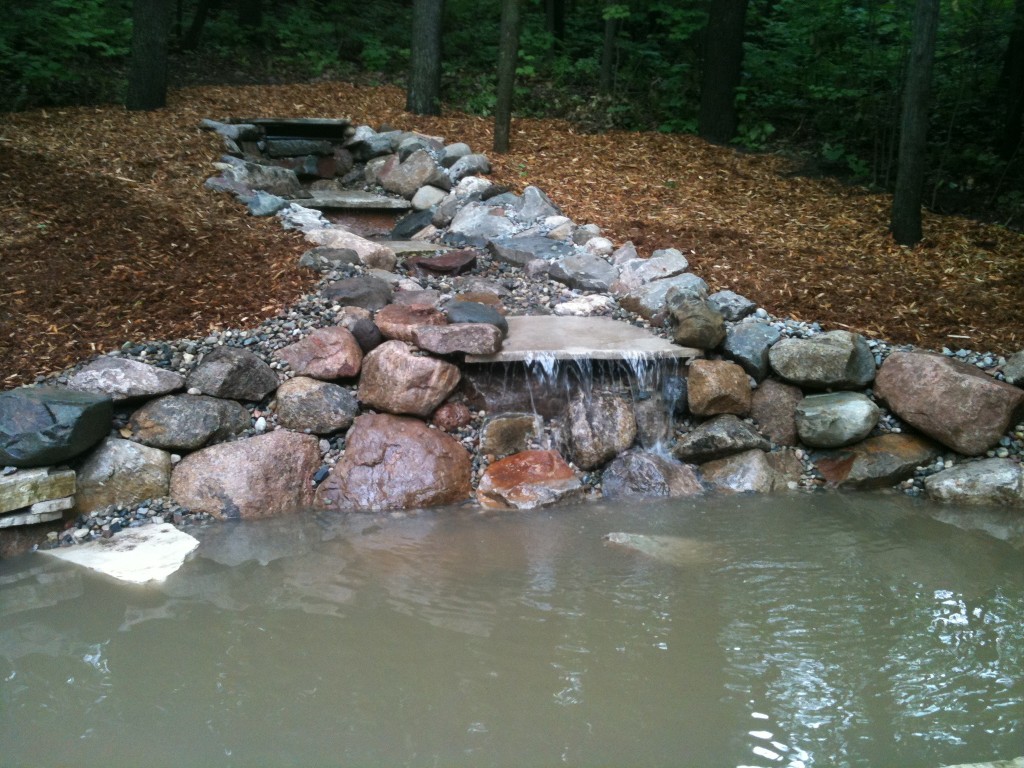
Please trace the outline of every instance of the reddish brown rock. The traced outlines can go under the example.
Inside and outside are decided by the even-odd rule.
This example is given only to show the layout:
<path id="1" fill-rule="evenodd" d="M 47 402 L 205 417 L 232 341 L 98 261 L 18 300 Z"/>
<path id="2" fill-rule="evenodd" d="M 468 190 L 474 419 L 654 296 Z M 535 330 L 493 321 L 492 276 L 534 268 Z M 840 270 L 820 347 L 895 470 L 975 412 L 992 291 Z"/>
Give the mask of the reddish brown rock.
<path id="1" fill-rule="evenodd" d="M 483 304 L 493 308 L 502 315 L 506 315 L 506 310 L 500 296 L 491 292 L 481 290 L 479 291 L 469 291 L 461 292 L 456 295 L 456 300 L 462 302 L 467 302 Z"/>
<path id="2" fill-rule="evenodd" d="M 455 323 L 447 325 L 421 325 L 413 329 L 413 342 L 422 349 L 436 354 L 445 355 L 461 353 L 485 355 L 497 353 L 502 345 L 502 333 L 496 326 L 477 323 Z"/>
<path id="3" fill-rule="evenodd" d="M 531 509 L 567 500 L 582 493 L 582 485 L 572 469 L 556 451 L 533 450 L 521 452 L 500 460 L 490 465 L 481 478 L 477 490 L 477 499 L 482 506 L 494 509 Z"/>
<path id="4" fill-rule="evenodd" d="M 374 318 L 374 322 L 384 337 L 415 344 L 415 330 L 421 326 L 444 326 L 448 321 L 444 313 L 432 306 L 421 304 L 391 304 L 377 311 Z"/>
<path id="5" fill-rule="evenodd" d="M 797 444 L 798 438 L 795 417 L 796 408 L 803 398 L 803 394 L 800 388 L 774 379 L 767 379 L 753 393 L 750 414 L 757 423 L 761 432 L 778 445 L 792 446 Z"/>
<path id="6" fill-rule="evenodd" d="M 871 438 L 848 448 L 825 453 L 815 460 L 815 465 L 830 485 L 858 488 L 879 488 L 891 486 L 912 476 L 917 467 L 927 463 L 939 453 L 936 445 L 930 441 L 916 436 L 892 433 Z"/>
<path id="7" fill-rule="evenodd" d="M 958 452 L 968 455 L 978 455 L 995 446 L 1011 424 L 1024 415 L 1024 390 L 996 380 L 976 368 L 937 354 L 913 352 L 896 352 L 888 357 L 879 371 L 875 384 L 875 392 L 902 419 L 927 435 Z"/>
<path id="8" fill-rule="evenodd" d="M 434 358 L 414 354 L 408 345 L 400 341 L 387 341 L 365 356 L 358 392 L 359 400 L 366 406 L 396 414 L 409 414 L 426 418 L 453 392 L 460 379 L 459 369 L 453 364 Z"/>
<path id="9" fill-rule="evenodd" d="M 473 415 L 468 406 L 460 402 L 448 402 L 441 405 L 434 413 L 431 420 L 433 424 L 439 428 L 449 432 L 468 425 L 471 421 Z"/>
<path id="10" fill-rule="evenodd" d="M 451 251 L 433 256 L 422 256 L 406 259 L 405 264 L 410 271 L 423 276 L 442 276 L 446 275 L 457 276 L 470 271 L 476 267 L 478 254 L 475 250 L 468 249 Z"/>
<path id="11" fill-rule="evenodd" d="M 267 434 L 234 442 L 215 445 L 186 456 L 174 469 L 171 476 L 170 495 L 177 503 L 196 511 L 203 511 L 222 519 L 254 519 L 298 512 L 311 506 L 313 500 L 312 477 L 319 467 L 321 460 L 317 437 L 279 430 Z"/>
<path id="12" fill-rule="evenodd" d="M 358 375 L 362 363 L 363 353 L 357 341 L 351 332 L 344 327 L 336 326 L 316 330 L 302 340 L 278 350 L 275 355 L 281 360 L 287 363 L 296 374 L 323 380 L 352 377 Z"/>
<path id="13" fill-rule="evenodd" d="M 750 385 L 747 374 L 738 364 L 726 361 L 697 359 L 690 364 L 688 375 L 688 404 L 691 411 L 698 416 L 709 416 L 724 414 L 746 415 L 750 411 L 752 397 Z"/>
<path id="14" fill-rule="evenodd" d="M 347 437 L 345 455 L 318 489 L 316 495 L 316 505 L 327 508 L 371 510 L 415 508 L 461 502 L 470 495 L 472 463 L 470 455 L 457 440 L 439 430 L 431 429 L 420 420 L 381 414 L 369 414 L 357 418 Z"/>

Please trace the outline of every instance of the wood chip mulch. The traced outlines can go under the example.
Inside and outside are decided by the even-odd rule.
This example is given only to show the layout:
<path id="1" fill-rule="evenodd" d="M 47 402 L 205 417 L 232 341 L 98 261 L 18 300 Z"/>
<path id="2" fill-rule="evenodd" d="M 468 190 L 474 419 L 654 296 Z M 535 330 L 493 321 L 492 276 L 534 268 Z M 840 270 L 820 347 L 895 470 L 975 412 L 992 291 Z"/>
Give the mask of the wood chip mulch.
<path id="1" fill-rule="evenodd" d="M 501 157 L 491 153 L 492 122 L 456 113 L 435 119 L 404 113 L 404 92 L 396 88 L 324 83 L 312 85 L 189 88 L 173 92 L 167 110 L 131 114 L 118 107 L 62 109 L 5 115 L 0 129 L 0 388 L 6 389 L 132 341 L 202 336 L 219 327 L 250 327 L 296 300 L 315 280 L 295 265 L 306 246 L 297 234 L 283 231 L 277 220 L 252 218 L 230 196 L 203 189 L 221 149 L 218 137 L 197 128 L 203 117 L 348 117 L 355 123 L 418 130 L 468 144 L 492 158 L 495 180 L 519 191 L 529 183 L 542 188 L 578 223 L 597 223 L 617 244 L 630 238 L 644 255 L 664 246 L 685 249 L 695 270 L 715 289 L 733 289 L 777 314 L 934 349 L 945 346 L 1006 354 L 1024 348 L 1024 235 L 959 217 L 925 215 L 926 240 L 913 250 L 896 246 L 886 232 L 890 197 L 829 180 L 800 177 L 785 157 L 743 154 L 687 136 L 627 133 L 585 135 L 561 120 L 515 120 L 512 152 Z"/>

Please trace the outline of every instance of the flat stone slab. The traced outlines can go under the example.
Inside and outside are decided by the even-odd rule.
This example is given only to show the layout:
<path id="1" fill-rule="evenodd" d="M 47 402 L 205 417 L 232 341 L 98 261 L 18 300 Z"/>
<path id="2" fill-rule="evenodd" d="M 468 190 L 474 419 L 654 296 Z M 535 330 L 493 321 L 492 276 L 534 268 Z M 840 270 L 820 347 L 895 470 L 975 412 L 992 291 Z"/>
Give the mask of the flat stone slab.
<path id="1" fill-rule="evenodd" d="M 344 119 L 316 118 L 241 118 L 230 120 L 234 124 L 245 124 L 256 125 L 264 129 L 268 136 L 291 136 L 305 138 L 309 137 L 341 140 L 349 137 L 354 132 L 350 120 Z"/>
<path id="2" fill-rule="evenodd" d="M 604 317 L 544 316 L 515 316 L 507 318 L 509 329 L 501 350 L 493 355 L 466 355 L 465 363 L 486 363 L 519 361 L 581 359 L 613 360 L 650 359 L 692 359 L 703 355 L 701 350 L 680 346 L 623 321 Z"/>
<path id="3" fill-rule="evenodd" d="M 123 581 L 140 584 L 152 581 L 163 581 L 180 568 L 189 554 L 199 546 L 199 541 L 169 523 L 148 525 L 124 530 L 111 538 L 91 541 L 71 547 L 39 551 L 43 554 L 88 568 Z"/>
<path id="4" fill-rule="evenodd" d="M 360 190 L 350 190 L 334 192 L 315 191 L 312 198 L 305 198 L 300 203 L 305 207 L 320 210 L 408 210 L 411 206 L 411 202 L 406 199 L 377 194 Z"/>
<path id="5" fill-rule="evenodd" d="M 392 249 L 397 256 L 422 255 L 432 255 L 452 250 L 452 246 L 417 240 L 383 240 L 377 242 Z"/>

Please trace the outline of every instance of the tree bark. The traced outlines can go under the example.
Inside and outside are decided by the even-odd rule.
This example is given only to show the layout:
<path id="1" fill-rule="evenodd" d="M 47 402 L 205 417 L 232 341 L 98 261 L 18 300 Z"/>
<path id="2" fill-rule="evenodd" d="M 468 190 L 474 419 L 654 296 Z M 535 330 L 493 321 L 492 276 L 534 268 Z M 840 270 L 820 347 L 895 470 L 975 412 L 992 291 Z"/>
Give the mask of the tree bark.
<path id="1" fill-rule="evenodd" d="M 501 28 L 498 69 L 497 100 L 495 110 L 494 151 L 498 153 L 508 152 L 511 123 L 512 106 L 518 50 L 520 0 L 502 0 Z"/>
<path id="2" fill-rule="evenodd" d="M 748 0 L 713 0 L 710 5 L 709 19 L 705 34 L 705 56 L 702 76 L 701 97 L 698 119 L 698 131 L 700 136 L 715 143 L 727 143 L 735 136 L 737 128 L 736 99 L 736 90 L 742 79 L 743 41 Z"/>
<path id="3" fill-rule="evenodd" d="M 133 27 L 128 85 L 126 99 L 126 108 L 130 110 L 151 110 L 166 106 L 167 78 L 167 53 L 172 14 L 172 0 L 133 0 Z"/>
<path id="4" fill-rule="evenodd" d="M 437 115 L 441 113 L 440 102 L 442 51 L 442 23 L 444 0 L 413 0 L 412 38 L 406 110 L 415 114 Z"/>
<path id="5" fill-rule="evenodd" d="M 545 0 L 546 28 L 558 42 L 565 39 L 566 4 L 565 0 Z"/>
<path id="6" fill-rule="evenodd" d="M 1014 25 L 1009 37 L 999 83 L 1006 106 L 1002 128 L 997 147 L 1001 156 L 1006 159 L 1011 158 L 1017 151 L 1021 144 L 1024 118 L 1024 0 L 1017 0 L 1015 6 Z"/>
<path id="7" fill-rule="evenodd" d="M 602 93 L 610 93 L 614 84 L 616 43 L 618 31 L 618 18 L 605 18 L 604 23 L 604 33 L 600 73 L 600 82 L 599 86 Z"/>
<path id="8" fill-rule="evenodd" d="M 891 217 L 891 231 L 898 244 L 912 246 L 922 239 L 921 210 L 926 154 L 926 144 L 929 116 L 930 92 L 939 14 L 939 0 L 917 0 L 913 24 L 911 48 L 904 91 L 896 184 Z"/>

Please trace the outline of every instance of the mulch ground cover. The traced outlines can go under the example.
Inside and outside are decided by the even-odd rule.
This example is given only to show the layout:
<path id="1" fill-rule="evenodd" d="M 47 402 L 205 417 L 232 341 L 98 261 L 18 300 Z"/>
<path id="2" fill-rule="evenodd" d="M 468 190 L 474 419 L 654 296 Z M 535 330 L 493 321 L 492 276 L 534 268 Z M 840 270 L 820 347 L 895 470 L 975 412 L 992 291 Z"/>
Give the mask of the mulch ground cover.
<path id="1" fill-rule="evenodd" d="M 347 117 L 357 124 L 418 130 L 468 144 L 491 157 L 495 180 L 518 191 L 528 184 L 539 186 L 578 223 L 595 222 L 617 243 L 632 239 L 643 256 L 658 248 L 680 247 L 713 289 L 733 289 L 777 314 L 934 349 L 946 346 L 1007 354 L 1024 347 L 1024 235 L 960 217 L 925 215 L 925 241 L 913 249 L 896 246 L 887 232 L 890 196 L 830 180 L 801 177 L 794 162 L 780 156 L 745 154 L 688 136 L 628 133 L 584 134 L 562 120 L 515 120 L 510 154 L 491 154 L 492 121 L 472 116 L 421 117 L 405 113 L 403 90 L 321 82 L 307 85 L 186 88 L 172 92 L 166 110 L 132 114 L 119 107 L 43 110 L 2 116 L 0 124 L 0 384 L 6 389 L 130 342 L 200 336 L 218 327 L 249 327 L 281 310 L 310 288 L 315 277 L 295 266 L 306 246 L 298 235 L 281 230 L 278 220 L 252 218 L 228 196 L 203 189 L 221 149 L 218 137 L 197 128 L 203 117 Z"/>

